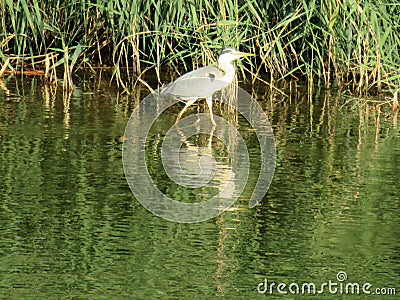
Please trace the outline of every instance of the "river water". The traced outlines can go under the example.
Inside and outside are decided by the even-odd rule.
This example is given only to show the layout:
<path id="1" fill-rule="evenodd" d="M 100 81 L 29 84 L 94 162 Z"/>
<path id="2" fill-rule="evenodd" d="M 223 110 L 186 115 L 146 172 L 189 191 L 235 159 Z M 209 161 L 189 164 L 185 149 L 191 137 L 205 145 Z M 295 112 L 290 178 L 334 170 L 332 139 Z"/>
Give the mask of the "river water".
<path id="1" fill-rule="evenodd" d="M 255 98 L 266 113 L 273 129 L 276 146 L 276 168 L 270 187 L 262 202 L 250 209 L 248 205 L 251 192 L 247 187 L 232 207 L 214 218 L 198 223 L 178 223 L 165 220 L 149 212 L 134 196 L 124 176 L 122 153 L 125 127 L 133 110 L 148 93 L 147 89 L 136 87 L 131 95 L 121 95 L 106 79 L 85 75 L 76 81 L 77 88 L 70 96 L 43 84 L 39 78 L 3 78 L 0 84 L 0 299 L 214 299 L 263 299 L 296 298 L 302 294 L 321 293 L 319 297 L 337 299 L 351 293 L 359 285 L 359 299 L 370 298 L 370 294 L 400 293 L 400 126 L 397 118 L 384 106 L 378 111 L 371 105 L 343 104 L 348 100 L 340 90 L 315 87 L 312 92 L 299 83 L 288 83 L 280 87 L 283 93 L 260 84 L 254 87 L 239 84 Z M 164 192 L 178 200 L 186 202 L 198 201 L 217 192 L 213 189 L 192 190 L 173 185 L 164 170 L 158 147 L 183 105 L 177 104 L 164 114 L 147 142 L 146 162 L 155 184 Z M 260 148 L 249 125 L 240 116 L 235 125 L 246 143 L 251 162 L 256 162 L 260 154 Z M 208 136 L 201 136 L 184 146 L 189 155 L 201 150 L 207 150 Z M 226 149 L 213 140 L 217 163 L 225 167 L 229 160 L 224 160 Z M 187 115 L 208 112 L 206 104 L 202 102 L 189 109 Z M 224 110 L 215 105 L 215 113 L 222 116 Z"/>

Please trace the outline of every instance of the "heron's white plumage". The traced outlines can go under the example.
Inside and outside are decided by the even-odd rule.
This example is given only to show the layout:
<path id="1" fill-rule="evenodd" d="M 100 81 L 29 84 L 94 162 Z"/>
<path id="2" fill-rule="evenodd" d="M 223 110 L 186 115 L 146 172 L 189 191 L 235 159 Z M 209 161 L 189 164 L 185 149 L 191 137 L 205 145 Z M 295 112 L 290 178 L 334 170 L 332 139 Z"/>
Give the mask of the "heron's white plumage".
<path id="1" fill-rule="evenodd" d="M 208 66 L 197 69 L 183 75 L 167 86 L 161 91 L 162 96 L 168 94 L 187 102 L 186 106 L 179 115 L 177 121 L 179 120 L 185 110 L 198 99 L 202 98 L 206 98 L 211 114 L 212 112 L 212 97 L 214 93 L 227 87 L 233 80 L 235 76 L 235 69 L 231 62 L 234 60 L 244 56 L 251 56 L 251 54 L 240 52 L 230 48 L 226 48 L 220 55 L 218 61 L 218 66 Z"/>

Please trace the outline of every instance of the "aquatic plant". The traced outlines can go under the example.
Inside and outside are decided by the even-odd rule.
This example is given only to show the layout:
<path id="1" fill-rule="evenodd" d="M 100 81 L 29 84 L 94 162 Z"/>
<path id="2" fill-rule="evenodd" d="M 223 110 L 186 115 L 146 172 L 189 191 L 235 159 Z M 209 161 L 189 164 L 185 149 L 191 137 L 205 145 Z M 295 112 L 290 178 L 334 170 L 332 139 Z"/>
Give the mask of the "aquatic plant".
<path id="1" fill-rule="evenodd" d="M 356 94 L 382 94 L 391 95 L 391 102 L 395 105 L 400 85 L 400 6 L 396 1 L 348 0 L 277 1 L 273 0 L 206 0 L 186 1 L 180 0 L 168 1 L 156 0 L 136 1 L 112 0 L 106 1 L 72 0 L 68 1 L 52 0 L 41 2 L 34 0 L 0 0 L 0 73 L 41 69 L 49 72 L 59 68 L 63 69 L 65 85 L 72 86 L 72 74 L 78 67 L 112 66 L 115 79 L 126 89 L 129 81 L 136 80 L 150 68 L 154 68 L 160 79 L 161 67 L 165 66 L 178 73 L 215 61 L 216 55 L 225 47 L 233 47 L 258 54 L 249 65 L 241 65 L 241 71 L 270 82 L 282 79 L 305 79 L 312 83 L 320 79 L 328 86 L 332 84 L 347 86 L 349 91 Z M 51 82 L 55 82 L 55 74 L 46 74 Z"/>

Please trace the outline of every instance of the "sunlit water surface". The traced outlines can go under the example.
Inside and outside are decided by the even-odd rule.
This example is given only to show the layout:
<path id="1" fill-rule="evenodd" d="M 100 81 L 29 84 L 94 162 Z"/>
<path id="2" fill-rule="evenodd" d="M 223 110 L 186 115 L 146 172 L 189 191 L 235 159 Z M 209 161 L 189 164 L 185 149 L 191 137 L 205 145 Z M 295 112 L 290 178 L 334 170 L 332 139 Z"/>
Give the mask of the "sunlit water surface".
<path id="1" fill-rule="evenodd" d="M 69 97 L 44 85 L 37 79 L 18 79 L 10 77 L 1 82 L 0 97 L 0 275 L 0 294 L 2 299 L 211 299 L 219 297 L 230 299 L 277 299 L 282 296 L 277 289 L 278 283 L 284 283 L 288 298 L 295 298 L 287 286 L 313 282 L 318 289 L 329 281 L 339 284 L 337 273 L 345 272 L 348 278 L 341 283 L 371 283 L 370 293 L 375 293 L 376 288 L 395 288 L 400 294 L 400 184 L 400 138 L 398 120 L 384 111 L 379 115 L 371 108 L 341 107 L 344 100 L 337 91 L 317 89 L 307 98 L 307 88 L 293 86 L 285 91 L 288 96 L 259 87 L 254 96 L 268 114 L 275 133 L 277 160 L 275 175 L 267 195 L 259 205 L 252 209 L 248 207 L 252 181 L 257 179 L 256 175 L 250 176 L 250 185 L 230 210 L 211 220 L 194 224 L 183 224 L 166 221 L 148 212 L 134 197 L 125 179 L 122 164 L 122 137 L 131 112 L 148 91 L 137 88 L 132 96 L 121 96 L 104 80 L 88 78 L 77 82 L 78 89 Z M 148 139 L 148 158 L 149 171 L 160 190 L 181 201 L 194 202 L 216 193 L 219 189 L 183 189 L 171 182 L 163 171 L 158 145 L 182 106 L 176 106 L 165 114 L 157 125 L 157 134 Z M 246 142 L 253 163 L 258 161 L 260 150 L 249 125 L 239 118 L 238 129 Z M 200 136 L 187 144 L 183 150 L 194 156 L 208 145 L 208 136 Z M 226 172 L 230 172 L 225 149 L 215 139 L 213 153 Z M 188 111 L 188 115 L 207 110 L 206 105 L 202 102 Z M 330 294 L 325 286 L 324 298 L 338 299 L 340 291 Z"/>

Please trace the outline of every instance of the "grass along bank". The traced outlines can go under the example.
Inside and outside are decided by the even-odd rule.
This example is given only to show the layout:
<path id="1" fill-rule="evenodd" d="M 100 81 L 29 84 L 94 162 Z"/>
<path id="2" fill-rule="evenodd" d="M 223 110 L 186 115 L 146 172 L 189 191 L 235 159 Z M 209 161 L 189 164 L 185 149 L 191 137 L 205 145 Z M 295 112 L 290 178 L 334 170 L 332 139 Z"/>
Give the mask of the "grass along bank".
<path id="1" fill-rule="evenodd" d="M 394 108 L 398 106 L 397 96 L 400 88 L 400 6 L 397 1 L 349 0 L 292 1 L 252 0 L 206 0 L 186 1 L 180 0 L 126 1 L 116 0 L 102 1 L 72 0 L 68 1 L 54 0 L 45 1 L 29 0 L 10 1 L 0 0 L 0 75 L 11 72 L 42 72 L 50 82 L 56 82 L 57 76 L 63 77 L 64 86 L 72 86 L 72 74 L 78 67 L 111 66 L 114 71 L 114 77 L 125 89 L 129 83 L 122 79 L 135 80 L 149 68 L 154 68 L 159 75 L 161 66 L 166 66 L 176 72 L 187 70 L 214 62 L 222 49 L 228 46 L 255 53 L 257 57 L 249 64 L 241 67 L 241 71 L 271 82 L 282 79 L 305 79 L 312 83 L 320 79 L 328 86 L 333 83 L 347 87 L 350 92 L 358 95 L 375 94 L 388 96 Z"/>

